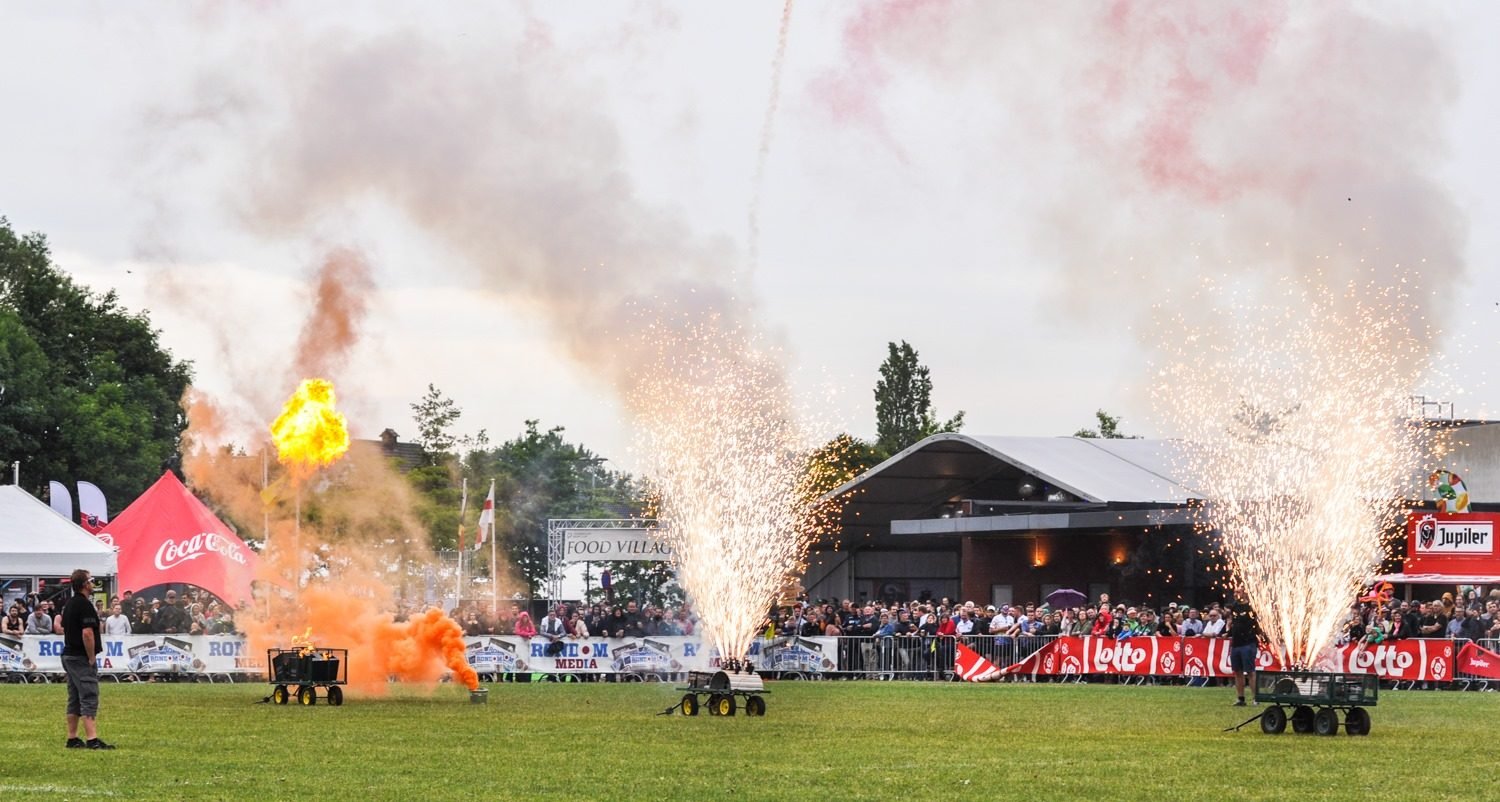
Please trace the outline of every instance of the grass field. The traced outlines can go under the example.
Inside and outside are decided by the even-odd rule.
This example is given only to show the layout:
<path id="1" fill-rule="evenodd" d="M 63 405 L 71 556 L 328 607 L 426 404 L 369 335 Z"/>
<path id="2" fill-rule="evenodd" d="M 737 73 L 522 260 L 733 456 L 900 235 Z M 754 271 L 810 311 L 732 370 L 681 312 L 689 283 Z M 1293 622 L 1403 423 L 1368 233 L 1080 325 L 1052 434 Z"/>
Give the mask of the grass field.
<path id="1" fill-rule="evenodd" d="M 1500 741 L 1491 734 L 1500 717 L 1500 693 L 1393 692 L 1382 695 L 1369 737 L 1264 736 L 1254 724 L 1237 733 L 1220 732 L 1256 712 L 1230 708 L 1230 690 L 1156 687 L 848 682 L 774 682 L 765 718 L 653 716 L 678 698 L 670 686 L 641 684 L 507 684 L 491 686 L 489 705 L 471 705 L 461 687 L 443 686 L 428 694 L 404 689 L 379 699 L 351 691 L 343 708 L 254 705 L 269 689 L 262 685 L 105 685 L 102 692 L 101 735 L 119 746 L 112 753 L 63 749 L 63 686 L 0 686 L 0 716 L 8 735 L 0 767 L 0 799 L 448 800 L 453 799 L 839 800 L 854 799 L 1091 800 L 1482 799 L 1500 799 Z"/>

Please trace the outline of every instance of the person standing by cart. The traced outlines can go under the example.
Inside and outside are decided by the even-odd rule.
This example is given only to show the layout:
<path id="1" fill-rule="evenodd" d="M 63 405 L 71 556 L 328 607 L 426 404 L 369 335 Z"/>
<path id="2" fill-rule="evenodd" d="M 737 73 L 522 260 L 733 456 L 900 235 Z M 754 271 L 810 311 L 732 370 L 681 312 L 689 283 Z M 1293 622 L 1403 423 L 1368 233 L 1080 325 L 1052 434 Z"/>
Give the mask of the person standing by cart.
<path id="1" fill-rule="evenodd" d="M 89 595 L 93 585 L 89 572 L 79 568 L 69 576 L 73 592 L 61 615 L 64 645 L 61 658 L 68 685 L 66 713 L 67 727 L 66 748 L 111 749 L 115 748 L 98 738 L 96 722 L 99 698 L 99 685 L 96 658 L 103 645 L 100 617 Z M 78 738 L 80 719 L 88 740 Z"/>
<path id="2" fill-rule="evenodd" d="M 1254 676 L 1258 651 L 1260 628 L 1253 611 L 1243 594 L 1237 594 L 1236 602 L 1232 609 L 1232 617 L 1229 627 L 1231 669 L 1234 675 L 1237 700 L 1233 706 L 1245 706 L 1245 690 L 1247 682 L 1254 688 Z"/>

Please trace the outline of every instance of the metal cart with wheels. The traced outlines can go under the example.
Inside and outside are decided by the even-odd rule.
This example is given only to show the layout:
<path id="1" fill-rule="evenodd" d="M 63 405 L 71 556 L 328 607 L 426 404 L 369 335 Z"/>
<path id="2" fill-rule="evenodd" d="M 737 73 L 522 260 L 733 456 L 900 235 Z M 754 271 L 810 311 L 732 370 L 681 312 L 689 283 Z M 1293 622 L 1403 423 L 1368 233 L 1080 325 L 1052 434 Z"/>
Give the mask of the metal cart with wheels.
<path id="1" fill-rule="evenodd" d="M 343 702 L 342 685 L 347 684 L 347 650 L 320 648 L 268 649 L 269 681 L 274 685 L 270 701 L 283 706 L 295 698 L 299 705 L 311 706 L 316 704 L 320 687 L 328 704 L 339 707 Z"/>
<path id="2" fill-rule="evenodd" d="M 1262 671 L 1255 674 L 1255 701 L 1270 705 L 1264 711 L 1233 730 L 1258 719 L 1265 734 L 1282 734 L 1289 723 L 1294 733 L 1303 734 L 1335 735 L 1340 727 L 1339 711 L 1344 713 L 1342 725 L 1348 735 L 1368 735 L 1371 725 L 1370 716 L 1365 708 L 1375 706 L 1378 698 L 1379 678 L 1372 674 L 1345 674 L 1324 672 L 1284 671 Z"/>
<path id="3" fill-rule="evenodd" d="M 746 715 L 754 717 L 764 716 L 766 711 L 765 688 L 761 677 L 747 662 L 743 667 L 732 661 L 726 661 L 721 671 L 693 671 L 688 673 L 688 685 L 679 689 L 686 692 L 677 705 L 664 711 L 668 713 L 678 709 L 684 716 L 696 716 L 704 708 L 712 716 L 734 716 L 739 708 L 739 701 L 743 699 L 743 708 Z"/>

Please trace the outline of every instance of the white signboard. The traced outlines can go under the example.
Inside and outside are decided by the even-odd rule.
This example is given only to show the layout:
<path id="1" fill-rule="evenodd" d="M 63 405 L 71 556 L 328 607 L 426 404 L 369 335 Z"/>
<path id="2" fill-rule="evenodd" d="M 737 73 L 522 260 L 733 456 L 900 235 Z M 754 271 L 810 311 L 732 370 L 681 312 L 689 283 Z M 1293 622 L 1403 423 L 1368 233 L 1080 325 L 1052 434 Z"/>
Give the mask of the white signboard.
<path id="1" fill-rule="evenodd" d="M 1471 520 L 1449 521 L 1438 520 L 1425 515 L 1418 523 L 1416 546 L 1418 552 L 1426 554 L 1481 554 L 1488 555 L 1494 553 L 1494 537 L 1492 522 Z"/>
<path id="2" fill-rule="evenodd" d="M 670 546 L 652 529 L 566 529 L 565 533 L 563 562 L 574 563 L 588 561 L 670 561 L 673 555 Z"/>

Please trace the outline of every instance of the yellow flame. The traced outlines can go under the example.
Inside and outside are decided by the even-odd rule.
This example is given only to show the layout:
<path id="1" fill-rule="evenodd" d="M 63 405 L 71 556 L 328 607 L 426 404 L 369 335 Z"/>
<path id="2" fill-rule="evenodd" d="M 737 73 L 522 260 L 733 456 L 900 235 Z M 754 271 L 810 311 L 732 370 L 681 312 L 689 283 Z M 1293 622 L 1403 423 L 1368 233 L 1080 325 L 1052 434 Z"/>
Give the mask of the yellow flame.
<path id="1" fill-rule="evenodd" d="M 305 474 L 334 462 L 347 452 L 350 442 L 345 417 L 335 410 L 335 394 L 333 384 L 326 379 L 304 379 L 271 426 L 271 433 L 280 461 L 298 473 Z"/>

